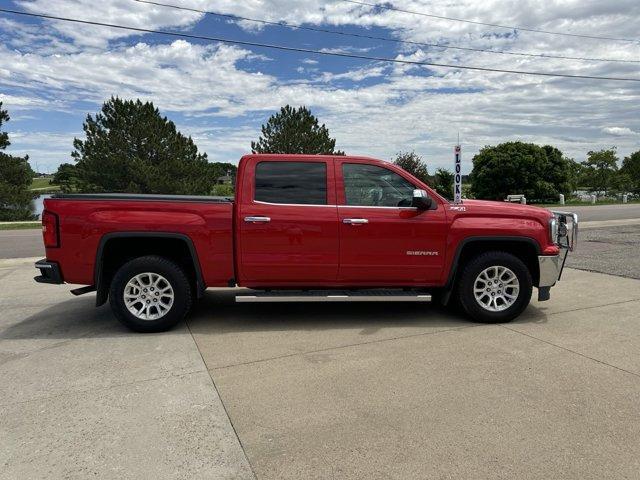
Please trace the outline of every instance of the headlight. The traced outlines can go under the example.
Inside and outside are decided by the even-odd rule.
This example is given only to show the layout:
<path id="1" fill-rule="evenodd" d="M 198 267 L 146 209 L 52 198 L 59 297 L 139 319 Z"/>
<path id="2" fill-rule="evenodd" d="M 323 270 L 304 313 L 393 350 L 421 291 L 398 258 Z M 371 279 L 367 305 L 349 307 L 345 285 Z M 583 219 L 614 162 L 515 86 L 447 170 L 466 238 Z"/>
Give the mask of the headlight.
<path id="1" fill-rule="evenodd" d="M 559 227 L 558 220 L 554 217 L 550 219 L 549 224 L 549 228 L 550 240 L 552 243 L 557 244 L 558 242 L 558 229 Z"/>

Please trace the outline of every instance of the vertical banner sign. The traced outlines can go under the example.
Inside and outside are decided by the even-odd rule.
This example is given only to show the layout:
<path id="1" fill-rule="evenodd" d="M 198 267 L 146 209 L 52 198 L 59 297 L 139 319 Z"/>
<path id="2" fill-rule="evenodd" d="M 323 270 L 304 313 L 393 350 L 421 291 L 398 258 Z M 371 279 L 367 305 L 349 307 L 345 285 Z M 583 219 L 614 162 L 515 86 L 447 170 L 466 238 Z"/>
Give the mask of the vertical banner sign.
<path id="1" fill-rule="evenodd" d="M 454 150 L 455 154 L 455 164 L 454 199 L 454 203 L 457 204 L 461 203 L 461 149 L 460 145 L 456 145 Z"/>

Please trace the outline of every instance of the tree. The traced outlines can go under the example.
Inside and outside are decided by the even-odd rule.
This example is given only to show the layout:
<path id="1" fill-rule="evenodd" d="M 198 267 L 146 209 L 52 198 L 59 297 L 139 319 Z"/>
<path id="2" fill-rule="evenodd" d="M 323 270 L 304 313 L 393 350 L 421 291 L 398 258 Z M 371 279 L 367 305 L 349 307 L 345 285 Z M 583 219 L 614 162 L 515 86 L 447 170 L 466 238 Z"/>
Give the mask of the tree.
<path id="1" fill-rule="evenodd" d="M 215 162 L 217 163 L 211 163 L 211 169 L 213 177 L 216 181 L 222 177 L 230 176 L 233 180 L 236 178 L 237 166 L 230 163 Z"/>
<path id="2" fill-rule="evenodd" d="M 344 155 L 344 152 L 335 149 L 336 140 L 330 137 L 328 129 L 324 124 L 320 125 L 317 118 L 304 106 L 295 109 L 286 104 L 278 113 L 271 116 L 261 128 L 262 133 L 257 142 L 251 142 L 252 153 L 312 154 Z"/>
<path id="3" fill-rule="evenodd" d="M 59 166 L 57 170 L 54 174 L 51 183 L 55 184 L 60 186 L 63 192 L 69 192 L 73 191 L 74 185 L 78 184 L 76 165 L 68 163 L 64 163 Z"/>
<path id="4" fill-rule="evenodd" d="M 7 132 L 0 132 L 0 150 L 6 149 L 10 144 Z M 0 100 L 0 129 L 3 124 L 9 121 L 10 119 L 8 111 L 2 109 L 2 103 Z"/>
<path id="5" fill-rule="evenodd" d="M 557 200 L 559 193 L 570 195 L 571 161 L 565 158 L 559 150 L 549 146 L 541 147 L 534 144 L 519 142 L 508 142 L 493 147 L 489 146 L 485 147 L 472 159 L 473 167 L 470 177 L 473 195 L 477 198 L 485 199 L 502 200 L 509 194 L 524 194 L 529 200 L 538 201 Z"/>
<path id="6" fill-rule="evenodd" d="M 206 153 L 201 154 L 190 137 L 186 137 L 177 130 L 174 123 L 161 115 L 151 102 L 143 103 L 139 100 L 123 100 L 112 97 L 94 117 L 88 115 L 83 125 L 86 140 L 75 139 L 72 156 L 76 163 L 76 189 L 86 192 L 115 192 L 181 194 L 208 194 L 215 181 Z"/>
<path id="7" fill-rule="evenodd" d="M 623 175 L 627 176 L 630 189 L 633 193 L 640 194 L 640 150 L 639 150 L 624 158 L 620 172 Z"/>
<path id="8" fill-rule="evenodd" d="M 614 182 L 618 172 L 618 159 L 615 148 L 605 149 L 597 151 L 592 151 L 588 152 L 587 160 L 582 162 L 584 169 L 583 178 L 590 191 L 594 192 L 598 195 L 601 191 L 607 197 L 607 191 L 614 186 Z"/>
<path id="9" fill-rule="evenodd" d="M 442 168 L 438 168 L 434 176 L 432 185 L 439 194 L 448 199 L 452 199 L 453 197 L 454 173 L 446 169 Z"/>
<path id="10" fill-rule="evenodd" d="M 566 158 L 558 148 L 548 145 L 543 146 L 548 162 L 544 174 L 544 179 L 552 184 L 556 190 L 555 194 L 569 194 L 575 191 L 577 188 L 576 182 L 578 177 L 573 175 L 576 171 L 576 167 L 577 163 L 571 159 Z"/>
<path id="11" fill-rule="evenodd" d="M 12 156 L 0 151 L 0 219 L 5 221 L 28 220 L 34 217 L 31 211 L 31 203 L 33 196 L 29 190 L 34 174 L 28 162 L 28 156 L 22 157 L 18 157 Z M 0 132 L 0 150 L 3 150 L 10 145 L 9 137 L 7 132 Z M 0 102 L 0 127 L 10 120 L 8 112 L 2 109 L 2 102 Z"/>
<path id="12" fill-rule="evenodd" d="M 399 152 L 396 156 L 396 158 L 393 163 L 425 183 L 430 185 L 430 180 L 427 166 L 423 161 L 421 156 L 420 156 L 413 152 Z"/>
<path id="13" fill-rule="evenodd" d="M 212 195 L 217 196 L 229 197 L 234 195 L 234 189 L 233 185 L 229 184 L 218 184 L 213 186 L 211 193 Z"/>

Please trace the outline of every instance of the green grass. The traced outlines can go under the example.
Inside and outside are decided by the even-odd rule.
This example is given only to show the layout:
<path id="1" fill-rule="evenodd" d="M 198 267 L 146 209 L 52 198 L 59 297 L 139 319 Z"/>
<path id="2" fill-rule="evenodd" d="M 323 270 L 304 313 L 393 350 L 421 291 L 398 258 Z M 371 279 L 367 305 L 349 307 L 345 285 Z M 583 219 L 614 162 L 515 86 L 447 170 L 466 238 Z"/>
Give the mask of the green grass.
<path id="1" fill-rule="evenodd" d="M 20 223 L 13 223 L 15 224 L 7 223 L 0 223 L 0 231 L 5 230 L 12 230 L 35 229 L 41 229 L 41 222 L 22 222 Z"/>
<path id="2" fill-rule="evenodd" d="M 60 189 L 60 185 L 53 185 L 50 183 L 51 177 L 44 177 L 40 178 L 34 178 L 30 187 L 30 190 L 39 192 L 43 193 L 57 191 Z"/>

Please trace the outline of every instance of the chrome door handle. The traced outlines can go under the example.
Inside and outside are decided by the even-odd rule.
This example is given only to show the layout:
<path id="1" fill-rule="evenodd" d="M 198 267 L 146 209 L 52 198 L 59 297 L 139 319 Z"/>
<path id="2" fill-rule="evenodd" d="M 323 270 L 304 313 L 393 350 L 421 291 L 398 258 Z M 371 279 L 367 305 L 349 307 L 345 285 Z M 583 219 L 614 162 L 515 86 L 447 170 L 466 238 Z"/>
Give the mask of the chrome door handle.
<path id="1" fill-rule="evenodd" d="M 248 223 L 267 223 L 271 221 L 270 217 L 260 216 L 248 216 L 244 218 L 244 221 Z"/>
<path id="2" fill-rule="evenodd" d="M 346 218 L 341 221 L 345 224 L 353 224 L 355 225 L 366 224 L 369 222 L 368 219 L 360 218 Z"/>

